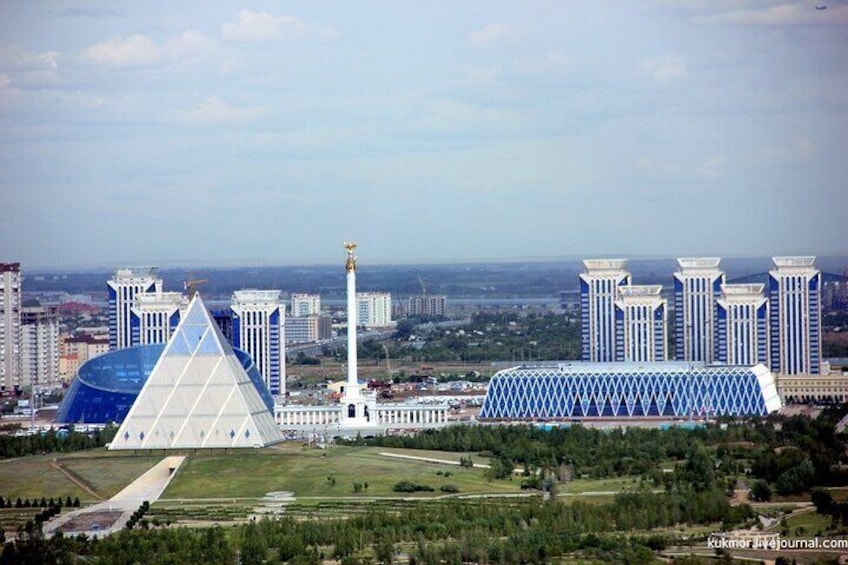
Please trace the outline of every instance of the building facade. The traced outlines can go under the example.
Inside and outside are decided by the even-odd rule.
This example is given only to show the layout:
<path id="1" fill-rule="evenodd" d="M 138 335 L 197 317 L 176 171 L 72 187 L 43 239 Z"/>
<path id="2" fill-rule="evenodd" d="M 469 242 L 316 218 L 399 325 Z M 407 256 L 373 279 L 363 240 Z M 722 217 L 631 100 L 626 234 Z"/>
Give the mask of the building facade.
<path id="1" fill-rule="evenodd" d="M 109 330 L 110 349 L 115 350 L 133 346 L 131 321 L 132 317 L 132 310 L 137 295 L 151 292 L 162 293 L 162 281 L 158 276 L 158 267 L 134 267 L 118 269 L 114 272 L 113 277 L 107 283 L 108 288 Z"/>
<path id="2" fill-rule="evenodd" d="M 288 317 L 285 324 L 286 329 L 285 334 L 286 344 L 311 343 L 332 338 L 332 321 L 330 317 L 315 315 L 308 315 L 310 316 Z"/>
<path id="3" fill-rule="evenodd" d="M 61 383 L 60 369 L 60 354 L 61 350 L 58 308 L 54 306 L 28 306 L 21 309 L 21 344 L 22 386 L 56 387 Z"/>
<path id="4" fill-rule="evenodd" d="M 66 356 L 72 356 L 77 358 L 80 364 L 84 363 L 88 360 L 103 354 L 109 351 L 109 343 L 108 339 L 100 339 L 86 334 L 65 338 L 61 347 L 61 355 Z"/>
<path id="5" fill-rule="evenodd" d="M 699 363 L 622 363 L 602 364 L 574 362 L 517 367 L 500 371 L 492 377 L 479 416 L 481 420 L 566 421 L 585 418 L 707 418 L 719 416 L 742 416 L 765 415 L 782 407 L 773 376 L 765 366 L 712 366 Z"/>
<path id="6" fill-rule="evenodd" d="M 285 305 L 281 302 L 281 290 L 242 290 L 233 292 L 231 301 L 233 346 L 250 354 L 272 395 L 285 396 Z"/>
<path id="7" fill-rule="evenodd" d="M 188 299 L 184 294 L 177 292 L 150 292 L 137 294 L 130 312 L 131 342 L 133 346 L 162 343 L 166 343 L 177 326 L 180 320 L 181 313 L 185 312 L 188 305 Z"/>
<path id="8" fill-rule="evenodd" d="M 821 295 L 822 279 L 821 272 L 814 266 L 815 256 L 795 256 L 793 257 L 773 257 L 774 269 L 769 272 L 768 288 L 770 308 L 770 356 L 771 370 L 779 375 L 821 374 L 821 320 L 822 314 Z"/>
<path id="9" fill-rule="evenodd" d="M 22 280 L 20 263 L 0 263 L 0 386 L 9 389 L 21 384 L 21 334 L 20 330 L 21 318 L 21 284 Z"/>
<path id="10" fill-rule="evenodd" d="M 731 365 L 754 365 L 760 363 L 769 365 L 768 329 L 769 313 L 769 304 L 764 294 L 764 284 L 726 284 L 721 286 L 721 296 L 716 302 L 716 361 Z"/>
<path id="11" fill-rule="evenodd" d="M 725 275 L 719 268 L 720 258 L 678 258 L 679 271 L 674 274 L 674 311 L 675 360 L 712 363 L 715 359 L 716 348 L 715 335 L 715 324 L 717 301 L 721 295 L 721 286 L 725 281 Z"/>
<path id="12" fill-rule="evenodd" d="M 291 318 L 317 315 L 321 315 L 321 299 L 320 295 L 314 294 L 291 294 Z"/>
<path id="13" fill-rule="evenodd" d="M 666 300 L 661 297 L 662 287 L 658 285 L 629 285 L 618 288 L 618 298 L 615 302 L 615 360 L 623 362 L 653 362 L 666 361 L 668 356 L 667 333 L 667 311 Z"/>
<path id="14" fill-rule="evenodd" d="M 358 325 L 368 328 L 374 328 L 387 327 L 392 325 L 392 316 L 391 293 L 381 293 L 369 292 L 367 293 L 356 293 L 357 315 Z"/>
<path id="15" fill-rule="evenodd" d="M 409 297 L 407 303 L 406 314 L 412 316 L 437 317 L 445 316 L 447 311 L 447 297 L 444 295 L 419 295 Z"/>
<path id="16" fill-rule="evenodd" d="M 618 298 L 620 287 L 631 285 L 631 274 L 625 270 L 626 260 L 620 259 L 608 260 L 583 260 L 585 271 L 579 275 L 580 285 L 582 360 L 589 362 L 606 362 L 615 360 L 616 346 L 616 319 L 615 302 Z"/>

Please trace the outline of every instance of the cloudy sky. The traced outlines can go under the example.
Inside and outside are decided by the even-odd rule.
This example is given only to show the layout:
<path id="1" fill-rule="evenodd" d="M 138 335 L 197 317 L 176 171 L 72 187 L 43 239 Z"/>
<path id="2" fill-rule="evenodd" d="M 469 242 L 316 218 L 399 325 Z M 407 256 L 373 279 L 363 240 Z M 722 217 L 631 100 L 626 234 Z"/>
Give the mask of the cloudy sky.
<path id="1" fill-rule="evenodd" d="M 21 261 L 25 268 L 157 264 L 162 266 L 324 263 L 342 260 L 344 239 L 358 240 L 360 258 L 373 263 L 607 256 L 848 254 L 848 1 L 655 0 L 610 2 L 544 1 L 162 2 L 0 1 L 0 261 Z"/>

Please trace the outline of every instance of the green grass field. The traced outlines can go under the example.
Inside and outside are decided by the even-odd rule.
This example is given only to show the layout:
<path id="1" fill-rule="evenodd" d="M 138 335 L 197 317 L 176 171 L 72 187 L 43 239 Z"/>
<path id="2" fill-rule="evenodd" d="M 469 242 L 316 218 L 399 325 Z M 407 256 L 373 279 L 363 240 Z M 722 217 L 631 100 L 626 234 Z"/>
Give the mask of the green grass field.
<path id="1" fill-rule="evenodd" d="M 458 462 L 463 455 L 470 455 L 475 463 L 486 464 L 487 460 L 474 454 L 365 447 L 332 446 L 324 450 L 306 448 L 298 444 L 285 444 L 258 451 L 204 452 L 190 455 L 163 495 L 163 499 L 258 498 L 272 491 L 292 491 L 297 498 L 358 498 L 411 496 L 430 497 L 443 495 L 439 487 L 450 485 L 457 487 L 460 494 L 520 494 L 521 477 L 516 476 L 509 480 L 488 480 L 484 469 L 390 457 L 380 454 L 385 452 Z M 134 454 L 96 450 L 59 456 L 34 456 L 0 462 L 0 495 L 8 498 L 79 497 L 84 503 L 111 497 L 161 459 L 163 454 Z M 561 486 L 560 492 L 576 495 L 593 492 L 616 492 L 633 486 L 632 479 L 579 480 Z M 432 487 L 434 492 L 409 495 L 392 491 L 392 487 L 402 479 Z M 98 496 L 91 495 L 50 464 L 58 464 Z M 354 482 L 362 484 L 360 492 L 354 492 Z"/>
<path id="2" fill-rule="evenodd" d="M 23 499 L 36 497 L 40 499 L 43 496 L 47 498 L 53 497 L 72 498 L 78 497 L 82 500 L 87 500 L 93 497 L 64 476 L 61 472 L 49 464 L 55 456 L 32 456 L 13 460 L 9 460 L 0 462 L 0 496 L 15 499 L 19 497 Z"/>
<path id="3" fill-rule="evenodd" d="M 820 533 L 826 535 L 827 529 L 831 522 L 831 517 L 826 515 L 822 515 L 812 511 L 795 514 L 786 520 L 786 524 L 789 531 L 788 537 L 809 538 Z M 781 529 L 778 525 L 777 529 Z"/>
<path id="4" fill-rule="evenodd" d="M 387 457 L 379 453 L 395 451 L 381 448 L 334 446 L 325 450 L 284 448 L 243 455 L 237 454 L 192 457 L 184 465 L 163 495 L 165 499 L 222 498 L 260 497 L 272 491 L 292 491 L 296 497 L 356 497 L 363 498 L 374 497 L 403 496 L 392 490 L 393 485 L 403 479 L 435 488 L 434 493 L 416 493 L 417 496 L 434 496 L 442 494 L 439 490 L 442 485 L 454 485 L 463 493 L 520 493 L 520 480 L 488 481 L 483 469 L 468 469 L 457 466 Z M 435 452 L 428 452 L 420 456 L 459 461 L 459 454 Z M 354 492 L 354 482 L 363 484 L 361 492 Z M 410 450 L 400 450 L 407 455 Z"/>

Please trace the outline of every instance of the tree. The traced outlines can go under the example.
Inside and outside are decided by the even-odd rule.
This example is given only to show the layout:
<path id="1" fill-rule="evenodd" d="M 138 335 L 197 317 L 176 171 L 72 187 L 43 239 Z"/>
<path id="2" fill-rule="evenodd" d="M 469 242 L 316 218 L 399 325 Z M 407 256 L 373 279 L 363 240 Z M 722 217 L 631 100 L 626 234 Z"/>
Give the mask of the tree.
<path id="1" fill-rule="evenodd" d="M 822 489 L 816 489 L 812 491 L 811 498 L 812 503 L 815 505 L 817 514 L 830 514 L 834 505 L 834 500 L 830 493 Z"/>
<path id="2" fill-rule="evenodd" d="M 394 546 L 390 539 L 386 538 L 382 538 L 375 546 L 375 555 L 378 562 L 385 565 L 391 565 L 394 561 Z"/>
<path id="3" fill-rule="evenodd" d="M 783 472 L 778 478 L 775 484 L 776 491 L 782 495 L 796 494 L 807 490 L 812 484 L 814 479 L 815 473 L 812 463 L 809 459 L 805 459 L 802 463 Z"/>
<path id="4" fill-rule="evenodd" d="M 241 563 L 244 565 L 261 565 L 265 561 L 267 554 L 267 543 L 262 533 L 255 522 L 248 523 L 243 532 L 243 537 L 241 547 Z"/>
<path id="5" fill-rule="evenodd" d="M 415 327 L 414 323 L 408 319 L 399 319 L 396 325 L 395 330 L 393 335 L 393 339 L 401 341 L 407 341 L 412 335 L 414 331 Z"/>
<path id="6" fill-rule="evenodd" d="M 3 551 L 2 556 L 0 556 L 0 565 L 17 565 L 19 562 L 19 558 L 15 543 L 9 542 L 5 544 Z"/>
<path id="7" fill-rule="evenodd" d="M 772 495 L 771 489 L 766 481 L 761 480 L 757 480 L 752 483 L 749 493 L 749 498 L 756 502 L 766 502 L 770 500 Z"/>

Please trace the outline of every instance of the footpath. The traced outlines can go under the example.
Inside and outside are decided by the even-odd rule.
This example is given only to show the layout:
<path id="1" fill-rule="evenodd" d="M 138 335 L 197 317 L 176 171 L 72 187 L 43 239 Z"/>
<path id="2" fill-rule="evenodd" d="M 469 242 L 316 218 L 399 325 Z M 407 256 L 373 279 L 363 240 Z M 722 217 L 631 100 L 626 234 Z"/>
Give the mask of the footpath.
<path id="1" fill-rule="evenodd" d="M 170 456 L 163 459 L 110 499 L 81 509 L 61 514 L 44 525 L 45 536 L 51 536 L 60 530 L 66 535 L 84 534 L 90 537 L 97 535 L 101 537 L 122 529 L 135 511 L 146 501 L 152 503 L 158 499 L 167 487 L 176 471 L 185 460 L 185 456 Z"/>

